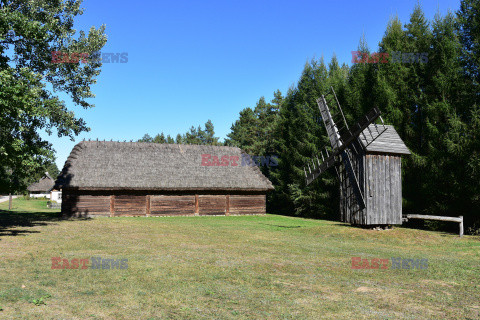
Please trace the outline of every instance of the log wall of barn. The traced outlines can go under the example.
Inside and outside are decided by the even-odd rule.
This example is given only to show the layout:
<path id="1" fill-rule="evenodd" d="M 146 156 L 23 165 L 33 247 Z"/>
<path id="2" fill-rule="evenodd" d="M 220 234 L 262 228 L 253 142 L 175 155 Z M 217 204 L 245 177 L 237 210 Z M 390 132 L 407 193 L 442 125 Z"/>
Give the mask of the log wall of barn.
<path id="1" fill-rule="evenodd" d="M 110 216 L 110 196 L 105 195 L 89 194 L 80 194 L 74 193 L 62 192 L 62 204 L 61 202 L 62 213 L 69 216 L 74 215 L 80 216 L 89 215 L 99 215 Z"/>
<path id="2" fill-rule="evenodd" d="M 232 195 L 228 198 L 230 198 L 230 214 L 236 215 L 237 214 L 241 215 L 242 214 L 265 214 L 266 202 L 265 195 L 252 195 L 248 196 L 240 195 Z"/>
<path id="3" fill-rule="evenodd" d="M 63 190 L 62 195 L 62 212 L 64 216 L 91 216 L 95 215 L 112 216 L 168 216 L 191 215 L 233 215 L 266 214 L 266 195 L 257 193 L 228 194 L 219 192 L 199 194 L 180 194 L 176 193 L 160 194 L 155 194 L 138 191 L 127 192 L 103 191 L 99 190 L 95 191 Z"/>
<path id="4" fill-rule="evenodd" d="M 171 215 L 192 215 L 195 211 L 195 195 L 182 195 L 178 196 L 174 195 L 154 195 L 150 197 L 150 215 L 154 216 Z"/>
<path id="5" fill-rule="evenodd" d="M 146 197 L 141 195 L 116 195 L 112 196 L 113 200 L 113 211 L 116 216 L 146 216 Z"/>

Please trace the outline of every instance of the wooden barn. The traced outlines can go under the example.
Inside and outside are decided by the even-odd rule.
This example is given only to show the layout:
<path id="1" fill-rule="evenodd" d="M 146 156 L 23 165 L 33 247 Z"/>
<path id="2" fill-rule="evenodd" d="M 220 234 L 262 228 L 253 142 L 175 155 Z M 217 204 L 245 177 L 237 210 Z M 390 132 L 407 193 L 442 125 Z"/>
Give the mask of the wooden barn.
<path id="1" fill-rule="evenodd" d="M 352 163 L 366 207 L 361 210 L 355 197 L 351 183 L 344 166 L 340 166 L 340 205 L 341 221 L 357 225 L 385 225 L 402 224 L 402 189 L 401 156 L 410 154 L 410 152 L 392 125 L 386 125 L 386 130 L 379 133 L 378 128 L 372 124 L 360 135 L 355 148 L 359 154 L 354 153 L 351 148 L 347 151 L 352 159 Z"/>
<path id="2" fill-rule="evenodd" d="M 243 150 L 234 147 L 167 144 L 129 142 L 83 141 L 76 145 L 68 158 L 62 171 L 57 180 L 57 185 L 63 189 L 62 213 L 66 216 L 89 216 L 93 215 L 114 216 L 158 216 L 181 215 L 225 215 L 266 214 L 266 193 L 273 189 L 271 182 L 262 174 L 258 167 L 241 164 Z"/>

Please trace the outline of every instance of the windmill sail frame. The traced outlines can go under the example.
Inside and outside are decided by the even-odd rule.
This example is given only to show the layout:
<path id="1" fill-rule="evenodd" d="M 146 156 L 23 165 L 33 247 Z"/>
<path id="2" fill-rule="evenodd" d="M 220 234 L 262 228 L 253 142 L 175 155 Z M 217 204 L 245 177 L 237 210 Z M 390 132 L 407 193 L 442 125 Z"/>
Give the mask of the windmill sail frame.
<path id="1" fill-rule="evenodd" d="M 361 144 L 355 147 L 355 143 L 359 141 L 359 137 L 363 132 L 366 129 L 379 118 L 381 119 L 381 113 L 379 109 L 375 107 L 370 110 L 367 114 L 359 119 L 350 130 L 333 87 L 331 87 L 334 100 L 332 99 L 336 103 L 343 120 L 343 125 L 340 129 L 335 122 L 324 94 L 316 100 L 333 152 L 329 157 L 327 152 L 327 157 L 316 169 L 313 161 L 313 172 L 308 164 L 308 174 L 305 169 L 306 181 L 307 186 L 311 183 L 323 173 L 334 165 L 339 180 L 344 178 L 339 174 L 345 172 L 350 182 L 346 185 L 350 188 L 356 200 L 351 202 L 357 206 L 357 210 L 363 210 L 366 206 L 361 180 L 354 167 L 350 153 L 354 153 L 358 155 Z M 375 125 L 379 134 L 370 140 L 372 142 L 382 134 L 386 129 L 383 124 L 383 132 L 378 131 L 378 127 Z M 345 186 L 341 180 L 341 188 Z M 340 191 L 345 193 L 345 190 Z"/>

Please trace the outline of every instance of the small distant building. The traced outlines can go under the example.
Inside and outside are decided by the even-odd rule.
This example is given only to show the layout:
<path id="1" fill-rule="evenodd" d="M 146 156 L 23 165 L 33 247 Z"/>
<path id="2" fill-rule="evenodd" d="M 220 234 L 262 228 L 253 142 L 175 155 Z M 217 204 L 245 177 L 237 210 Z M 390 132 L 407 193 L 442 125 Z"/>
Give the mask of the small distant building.
<path id="1" fill-rule="evenodd" d="M 62 195 L 60 190 L 54 188 L 55 184 L 55 180 L 50 176 L 47 171 L 44 176 L 37 182 L 30 185 L 27 189 L 29 192 L 30 197 L 36 198 L 40 198 L 44 197 L 53 201 L 60 203 L 62 199 Z"/>
<path id="2" fill-rule="evenodd" d="M 257 166 L 243 164 L 241 160 L 245 154 L 240 148 L 220 146 L 165 144 L 134 142 L 82 141 L 75 146 L 56 182 L 63 192 L 62 213 L 66 216 L 159 216 L 182 215 L 225 215 L 266 214 L 266 193 L 274 188 L 271 183 L 261 172 Z"/>

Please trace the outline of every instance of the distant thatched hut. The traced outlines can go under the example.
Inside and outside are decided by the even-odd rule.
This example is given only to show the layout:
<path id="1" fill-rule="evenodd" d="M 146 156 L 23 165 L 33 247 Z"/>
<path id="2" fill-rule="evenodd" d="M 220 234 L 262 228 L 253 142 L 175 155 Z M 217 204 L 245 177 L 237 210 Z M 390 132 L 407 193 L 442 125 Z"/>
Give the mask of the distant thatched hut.
<path id="1" fill-rule="evenodd" d="M 149 216 L 178 215 L 207 215 L 264 214 L 266 209 L 266 193 L 273 188 L 272 184 L 260 171 L 258 167 L 241 164 L 243 151 L 233 147 L 121 142 L 83 141 L 74 147 L 57 181 L 57 185 L 62 187 L 63 193 L 62 211 L 64 215 Z"/>
<path id="2" fill-rule="evenodd" d="M 54 188 L 55 184 L 55 180 L 50 176 L 48 172 L 45 172 L 44 176 L 38 181 L 34 183 L 27 187 L 30 196 L 35 198 L 44 197 L 52 200 L 53 201 L 61 202 L 61 192 Z"/>

